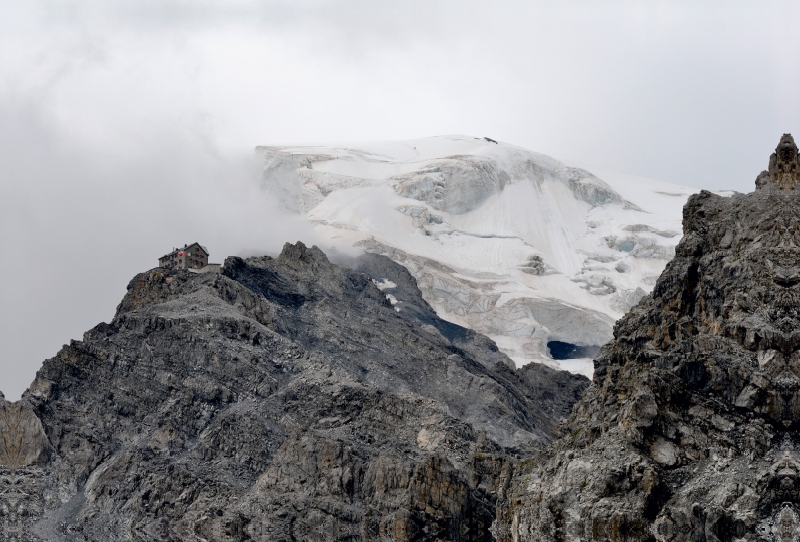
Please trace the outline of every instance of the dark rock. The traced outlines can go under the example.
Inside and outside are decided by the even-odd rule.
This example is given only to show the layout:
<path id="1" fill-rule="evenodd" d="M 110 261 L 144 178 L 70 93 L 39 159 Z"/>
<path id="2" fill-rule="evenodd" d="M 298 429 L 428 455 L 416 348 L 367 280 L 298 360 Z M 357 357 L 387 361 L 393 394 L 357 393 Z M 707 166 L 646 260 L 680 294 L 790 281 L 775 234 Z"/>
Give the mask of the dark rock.
<path id="1" fill-rule="evenodd" d="M 755 192 L 726 199 L 704 191 L 691 197 L 684 209 L 684 237 L 653 291 L 616 324 L 613 341 L 603 347 L 596 361 L 595 378 L 564 428 L 565 435 L 527 462 L 517 463 L 499 501 L 495 533 L 499 540 L 530 541 L 594 540 L 627 541 L 800 541 L 800 307 L 800 181 L 798 177 L 798 150 L 789 134 L 784 136 L 771 159 L 769 170 L 759 175 Z"/>
<path id="2" fill-rule="evenodd" d="M 154 269 L 133 278 L 112 322 L 99 325 L 46 361 L 19 403 L 0 402 L 0 528 L 5 540 L 87 541 L 192 540 L 328 541 L 333 540 L 491 540 L 496 501 L 513 456 L 529 454 L 554 438 L 588 379 L 539 366 L 518 371 L 488 338 L 440 320 L 426 303 L 407 270 L 385 258 L 370 255 L 354 263 L 361 271 L 331 264 L 320 249 L 287 244 L 279 257 L 227 258 L 222 274 L 195 274 L 182 270 Z M 394 283 L 395 306 L 377 285 Z"/>

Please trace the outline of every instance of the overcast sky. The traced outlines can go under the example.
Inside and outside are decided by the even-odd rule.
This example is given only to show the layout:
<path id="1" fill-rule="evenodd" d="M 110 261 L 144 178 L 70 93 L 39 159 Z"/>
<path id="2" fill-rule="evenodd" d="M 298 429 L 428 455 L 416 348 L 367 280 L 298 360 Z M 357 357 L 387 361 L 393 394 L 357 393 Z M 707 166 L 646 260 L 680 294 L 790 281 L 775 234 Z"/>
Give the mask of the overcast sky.
<path id="1" fill-rule="evenodd" d="M 213 260 L 248 251 L 276 251 L 284 241 L 315 241 L 304 222 L 280 212 L 259 192 L 252 150 L 256 145 L 403 139 L 454 133 L 490 137 L 564 159 L 696 187 L 749 191 L 783 132 L 800 132 L 800 1 L 665 1 L 397 1 L 81 0 L 0 0 L 0 389 L 13 401 L 28 386 L 41 362 L 100 321 L 109 321 L 132 276 L 156 265 L 156 258 L 179 244 L 199 241 L 210 248 Z"/>

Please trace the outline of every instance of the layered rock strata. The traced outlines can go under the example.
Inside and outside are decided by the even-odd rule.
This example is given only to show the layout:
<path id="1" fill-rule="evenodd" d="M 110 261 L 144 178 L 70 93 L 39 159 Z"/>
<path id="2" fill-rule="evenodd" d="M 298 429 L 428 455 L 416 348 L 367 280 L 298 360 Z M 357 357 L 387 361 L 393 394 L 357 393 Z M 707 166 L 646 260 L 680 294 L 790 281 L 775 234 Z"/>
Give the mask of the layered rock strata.
<path id="1" fill-rule="evenodd" d="M 558 421 L 566 416 L 589 380 L 538 365 L 518 371 L 488 338 L 439 319 L 422 298 L 412 277 L 399 265 L 373 254 L 351 263 L 355 270 L 331 264 L 321 250 L 287 244 L 279 258 L 226 259 L 222 275 L 155 269 L 133 278 L 112 322 L 99 325 L 46 361 L 20 402 L 0 403 L 0 539 L 12 541 L 176 541 L 491 540 L 497 491 L 513 457 L 529 453 L 554 438 Z"/>
<path id="2" fill-rule="evenodd" d="M 755 192 L 726 199 L 706 192 L 691 197 L 684 210 L 684 237 L 653 291 L 615 326 L 615 339 L 603 348 L 595 363 L 594 381 L 567 424 L 566 434 L 534 458 L 518 464 L 510 484 L 502 489 L 495 534 L 501 541 L 585 541 L 589 540 L 683 542 L 761 541 L 800 541 L 800 181 L 798 177 L 798 149 L 790 135 L 783 136 L 767 170 L 758 176 Z"/>

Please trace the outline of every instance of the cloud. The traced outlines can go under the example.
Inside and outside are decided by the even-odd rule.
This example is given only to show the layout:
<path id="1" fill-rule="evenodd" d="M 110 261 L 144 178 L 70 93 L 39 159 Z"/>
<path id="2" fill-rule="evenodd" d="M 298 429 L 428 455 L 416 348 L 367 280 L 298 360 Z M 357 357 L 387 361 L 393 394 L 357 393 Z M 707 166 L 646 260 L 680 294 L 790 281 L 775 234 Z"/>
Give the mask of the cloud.
<path id="1" fill-rule="evenodd" d="M 103 142 L 121 126 L 136 127 L 143 108 L 184 123 L 189 116 L 207 125 L 222 150 L 249 148 L 253 145 L 407 138 L 448 133 L 487 135 L 553 155 L 694 186 L 748 189 L 778 135 L 799 125 L 800 105 L 794 105 L 800 88 L 800 8 L 793 2 L 700 1 L 516 2 L 491 3 L 462 0 L 387 2 L 359 1 L 121 1 L 39 1 L 30 7 L 10 7 L 0 40 L 2 83 L 29 92 L 49 92 L 61 119 Z"/>
<path id="2" fill-rule="evenodd" d="M 137 273 L 155 267 L 159 256 L 182 244 L 198 241 L 210 248 L 213 262 L 244 251 L 277 252 L 285 241 L 317 242 L 307 222 L 276 207 L 258 187 L 258 169 L 252 154 L 221 154 L 205 134 L 153 123 L 151 132 L 117 149 L 73 140 L 69 129 L 53 119 L 41 103 L 5 99 L 0 108 L 0 249 L 4 268 L 0 285 L 0 373 L 3 377 L 0 387 L 10 399 L 16 399 L 31 381 L 38 365 L 71 339 L 80 339 L 83 332 L 112 316 L 129 280 Z"/>
<path id="3" fill-rule="evenodd" d="M 254 146 L 403 139 L 452 133 L 488 136 L 561 158 L 699 187 L 748 190 L 783 132 L 800 130 L 800 7 L 791 1 L 620 1 L 530 2 L 322 0 L 261 1 L 251 0 L 0 0 L 0 252 L 5 266 L 0 287 L 1 390 L 17 397 L 42 361 L 62 344 L 112 314 L 128 280 L 173 246 L 198 240 L 210 247 L 213 258 L 245 251 L 277 250 L 282 242 L 310 236 L 307 226 L 280 212 L 258 189 L 252 161 Z"/>

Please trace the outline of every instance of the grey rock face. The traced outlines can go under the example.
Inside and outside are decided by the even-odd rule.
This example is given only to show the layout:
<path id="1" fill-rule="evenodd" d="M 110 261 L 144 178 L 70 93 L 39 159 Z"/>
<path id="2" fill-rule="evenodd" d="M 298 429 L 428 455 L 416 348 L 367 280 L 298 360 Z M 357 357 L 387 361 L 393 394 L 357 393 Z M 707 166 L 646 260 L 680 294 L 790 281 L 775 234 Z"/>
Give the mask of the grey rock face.
<path id="1" fill-rule="evenodd" d="M 684 237 L 652 292 L 615 326 L 615 340 L 604 347 L 595 363 L 595 378 L 567 425 L 568 433 L 531 460 L 518 464 L 508 486 L 502 489 L 495 532 L 500 540 L 529 541 L 601 540 L 624 541 L 800 541 L 800 249 L 800 185 L 798 181 L 798 150 L 789 134 L 784 136 L 770 162 L 770 169 L 758 176 L 756 192 L 725 199 L 706 192 L 691 197 L 684 210 Z"/>
<path id="2" fill-rule="evenodd" d="M 369 255 L 353 263 L 360 271 L 331 264 L 319 249 L 287 244 L 279 258 L 227 258 L 222 274 L 194 274 L 187 271 L 155 269 L 133 278 L 112 322 L 99 325 L 46 361 L 20 403 L 0 402 L 0 531 L 4 540 L 88 541 L 195 540 L 331 541 L 336 540 L 491 540 L 497 492 L 509 472 L 509 458 L 531 452 L 555 437 L 558 420 L 565 418 L 589 380 L 539 366 L 517 372 L 489 339 L 439 319 L 422 298 L 414 280 L 404 268 L 383 257 Z"/>

